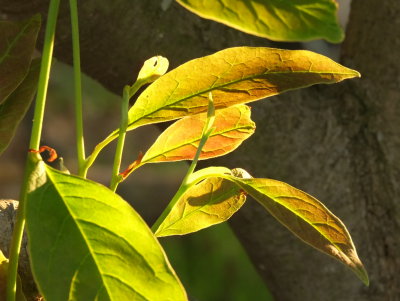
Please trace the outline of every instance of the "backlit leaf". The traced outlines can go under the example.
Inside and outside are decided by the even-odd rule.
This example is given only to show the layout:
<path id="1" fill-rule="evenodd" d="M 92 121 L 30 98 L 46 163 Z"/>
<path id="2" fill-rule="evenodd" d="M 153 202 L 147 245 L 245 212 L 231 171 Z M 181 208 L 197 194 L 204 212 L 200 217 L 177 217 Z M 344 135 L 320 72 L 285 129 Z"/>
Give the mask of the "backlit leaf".
<path id="1" fill-rule="evenodd" d="M 319 250 L 337 259 L 353 270 L 356 275 L 367 285 L 369 284 L 368 276 L 358 256 L 350 235 L 342 221 L 332 213 L 320 202 L 312 196 L 285 183 L 276 180 L 249 178 L 251 179 L 236 178 L 235 182 L 244 190 L 256 200 L 271 214 L 286 227 L 297 236 L 305 242 Z"/>
<path id="2" fill-rule="evenodd" d="M 29 250 L 34 277 L 41 293 L 46 301 L 81 300 L 165 300 L 174 301 L 187 300 L 185 292 L 167 259 L 160 245 L 146 224 L 128 203 L 104 186 L 81 178 L 65 174 L 46 166 L 43 161 L 39 161 L 30 180 L 31 190 L 28 194 L 27 205 L 27 229 L 29 240 Z"/>
<path id="3" fill-rule="evenodd" d="M 142 163 L 188 160 L 193 159 L 197 150 L 207 116 L 206 112 L 198 115 L 191 116 L 178 120 L 163 132 L 143 157 Z M 203 148 L 199 159 L 206 159 L 224 155 L 236 149 L 242 142 L 253 134 L 256 126 L 250 117 L 251 112 L 249 107 L 245 105 L 239 105 L 216 111 L 215 120 L 213 124 L 214 129 Z"/>
<path id="4" fill-rule="evenodd" d="M 215 108 L 220 109 L 237 104 L 251 102 L 287 91 L 320 83 L 335 83 L 346 79 L 360 76 L 358 72 L 347 68 L 321 55 L 306 50 L 284 50 L 271 48 L 253 47 L 237 47 L 223 50 L 214 54 L 190 61 L 169 72 L 152 83 L 138 98 L 136 102 L 129 111 L 129 129 L 133 129 L 142 125 L 147 124 L 167 121 L 207 111 L 208 103 L 208 93 L 212 92 Z"/>
<path id="5" fill-rule="evenodd" d="M 22 82 L 2 104 L 0 104 L 0 154 L 7 148 L 13 137 L 19 124 L 26 113 L 31 103 L 37 88 L 37 84 L 40 70 L 40 59 L 36 59 L 32 61 L 29 72 Z"/>
<path id="6" fill-rule="evenodd" d="M 248 33 L 273 40 L 280 41 L 302 41 L 323 38 L 331 42 L 339 42 L 343 40 L 344 35 L 337 21 L 337 4 L 335 0 L 222 0 L 209 1 L 187 0 L 176 0 L 183 6 L 202 17 L 219 22 Z"/>
<path id="7" fill-rule="evenodd" d="M 40 26 L 40 15 L 36 15 L 29 20 L 22 22 L 0 21 L 0 104 L 15 90 L 25 77 L 28 71 L 31 61 L 36 42 L 37 36 Z"/>
<path id="8" fill-rule="evenodd" d="M 209 178 L 191 187 L 177 202 L 155 232 L 155 235 L 159 237 L 174 235 L 182 235 L 194 232 L 228 220 L 245 202 L 246 196 L 240 192 L 240 187 L 233 182 L 220 178 Z"/>

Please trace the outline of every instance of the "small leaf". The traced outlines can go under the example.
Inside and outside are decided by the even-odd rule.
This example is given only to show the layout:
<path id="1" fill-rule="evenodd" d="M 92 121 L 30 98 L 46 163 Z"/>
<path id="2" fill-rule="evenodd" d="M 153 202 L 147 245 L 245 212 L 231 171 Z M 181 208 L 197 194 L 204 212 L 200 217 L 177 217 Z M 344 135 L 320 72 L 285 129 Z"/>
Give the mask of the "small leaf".
<path id="1" fill-rule="evenodd" d="M 32 61 L 28 75 L 24 79 L 22 83 L 12 93 L 0 106 L 0 154 L 7 148 L 13 137 L 19 124 L 29 108 L 33 98 L 36 92 L 38 79 L 40 70 L 40 59 L 36 59 Z"/>
<path id="2" fill-rule="evenodd" d="M 271 48 L 243 47 L 237 47 L 223 50 L 214 54 L 190 61 L 169 72 L 152 83 L 138 98 L 136 102 L 129 111 L 128 121 L 130 130 L 145 124 L 161 122 L 177 119 L 189 115 L 193 115 L 207 111 L 208 103 L 208 93 L 212 91 L 215 109 L 220 109 L 237 104 L 251 102 L 281 93 L 286 91 L 309 86 L 320 83 L 335 83 L 346 79 L 360 76 L 358 72 L 344 67 L 328 58 L 312 52 L 303 50 L 284 50 Z"/>
<path id="3" fill-rule="evenodd" d="M 367 273 L 358 256 L 356 250 L 349 233 L 342 221 L 332 213 L 319 201 L 306 193 L 280 181 L 268 179 L 250 179 L 236 178 L 235 182 L 258 202 L 281 223 L 302 240 L 317 249 L 335 258 L 348 266 L 367 286 L 369 282 Z"/>
<path id="4" fill-rule="evenodd" d="M 31 190 L 28 194 L 27 205 L 27 229 L 29 240 L 29 250 L 34 277 L 43 296 L 47 301 L 80 300 L 180 300 L 187 300 L 186 293 L 170 265 L 162 248 L 146 224 L 127 202 L 102 185 L 57 171 L 45 165 L 43 161 L 39 161 L 30 179 Z"/>
<path id="5" fill-rule="evenodd" d="M 0 301 L 5 301 L 6 299 L 7 276 L 8 270 L 8 260 L 4 255 L 2 251 L 0 249 Z M 21 284 L 21 280 L 18 274 L 17 279 L 16 298 L 16 301 L 26 301 L 26 299 L 23 293 Z"/>
<path id="6" fill-rule="evenodd" d="M 337 21 L 337 4 L 335 0 L 237 0 L 211 1 L 185 0 L 177 0 L 181 5 L 202 17 L 216 21 L 232 27 L 247 33 L 277 41 L 305 41 L 315 39 L 323 38 L 330 42 L 342 42 L 344 35 Z"/>
<path id="7" fill-rule="evenodd" d="M 209 178 L 191 187 L 178 201 L 154 233 L 158 237 L 174 235 L 182 235 L 194 232 L 228 220 L 244 203 L 246 199 L 245 194 L 242 194 L 239 186 L 230 181 L 220 178 Z"/>
<path id="8" fill-rule="evenodd" d="M 168 69 L 169 65 L 169 62 L 167 58 L 160 56 L 155 56 L 145 61 L 145 62 L 138 75 L 137 81 L 142 81 L 148 83 L 155 81 L 156 79 L 165 74 Z"/>
<path id="9" fill-rule="evenodd" d="M 0 21 L 0 104 L 16 89 L 25 77 L 28 71 L 31 61 L 36 42 L 37 36 L 40 26 L 40 15 L 36 15 L 27 21 L 21 22 Z"/>
<path id="10" fill-rule="evenodd" d="M 206 113 L 186 117 L 177 121 L 165 130 L 147 152 L 144 156 L 141 162 L 143 164 L 148 163 L 172 161 L 187 160 L 193 159 L 196 153 L 207 117 Z M 206 159 L 224 155 L 236 149 L 242 142 L 253 134 L 256 126 L 250 117 L 251 112 L 249 107 L 245 105 L 239 105 L 216 111 L 215 121 L 213 125 L 214 129 L 203 148 L 199 159 Z"/>

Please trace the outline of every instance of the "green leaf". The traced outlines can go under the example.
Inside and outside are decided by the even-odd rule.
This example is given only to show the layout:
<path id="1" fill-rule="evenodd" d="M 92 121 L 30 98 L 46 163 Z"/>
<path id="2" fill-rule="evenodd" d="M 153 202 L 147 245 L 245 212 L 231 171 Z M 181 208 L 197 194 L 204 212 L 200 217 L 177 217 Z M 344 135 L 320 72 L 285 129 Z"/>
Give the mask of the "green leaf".
<path id="1" fill-rule="evenodd" d="M 271 48 L 253 47 L 237 47 L 226 49 L 211 55 L 189 61 L 164 75 L 151 84 L 138 98 L 136 102 L 129 111 L 128 121 L 130 130 L 146 124 L 161 122 L 177 119 L 188 115 L 192 115 L 207 111 L 208 103 L 208 93 L 212 91 L 215 109 L 220 109 L 237 104 L 251 102 L 281 93 L 286 91 L 309 86 L 320 83 L 326 84 L 339 82 L 345 79 L 361 76 L 358 72 L 347 68 L 321 55 L 305 50 L 284 50 Z"/>
<path id="2" fill-rule="evenodd" d="M 232 27 L 247 33 L 277 41 L 305 41 L 315 39 L 323 38 L 330 42 L 337 43 L 343 41 L 344 35 L 337 21 L 337 4 L 335 0 L 229 0 L 209 1 L 187 0 L 177 0 L 181 5 L 202 17 L 216 21 Z"/>
<path id="3" fill-rule="evenodd" d="M 312 196 L 283 182 L 269 179 L 241 178 L 235 178 L 234 180 L 237 184 L 257 201 L 271 214 L 294 234 L 308 244 L 321 251 L 333 257 L 346 265 L 367 285 L 369 282 L 367 273 L 357 254 L 356 249 L 349 233 L 342 221 L 332 213 L 320 202 Z"/>
<path id="4" fill-rule="evenodd" d="M 37 89 L 37 85 L 40 69 L 40 59 L 36 59 L 32 61 L 29 72 L 22 82 L 2 104 L 0 104 L 0 154 L 7 148 L 13 137 L 19 124 L 29 108 Z"/>
<path id="5" fill-rule="evenodd" d="M 172 161 L 187 160 L 193 159 L 197 150 L 207 118 L 207 114 L 204 113 L 186 117 L 177 121 L 164 131 L 146 153 L 142 160 L 142 164 L 148 163 Z M 255 129 L 255 123 L 250 119 L 251 112 L 249 107 L 245 105 L 239 105 L 216 111 L 215 120 L 213 124 L 214 129 L 203 148 L 202 149 L 199 159 L 206 159 L 224 155 L 236 149 L 242 142 L 253 134 Z"/>
<path id="6" fill-rule="evenodd" d="M 154 234 L 158 237 L 176 235 L 182 235 L 194 232 L 228 220 L 244 203 L 246 199 L 245 194 L 242 194 L 239 186 L 232 182 L 221 178 L 209 178 L 191 187 L 177 202 L 156 230 Z"/>
<path id="7" fill-rule="evenodd" d="M 169 263 L 160 245 L 146 224 L 128 203 L 104 186 L 78 177 L 65 174 L 47 166 L 40 160 L 30 179 L 31 188 L 27 200 L 27 228 L 32 268 L 35 279 L 40 291 L 47 301 L 78 300 L 187 300 L 186 293 Z"/>
<path id="8" fill-rule="evenodd" d="M 36 15 L 27 21 L 20 22 L 0 21 L 0 104 L 16 89 L 25 77 L 28 71 L 31 61 L 36 42 L 37 36 L 40 26 L 40 15 Z"/>
<path id="9" fill-rule="evenodd" d="M 8 270 L 8 260 L 4 255 L 2 251 L 0 249 L 0 301 L 5 301 L 6 299 L 7 274 Z M 17 278 L 16 297 L 16 301 L 26 301 L 26 299 L 23 293 L 21 284 L 21 280 L 18 274 Z"/>

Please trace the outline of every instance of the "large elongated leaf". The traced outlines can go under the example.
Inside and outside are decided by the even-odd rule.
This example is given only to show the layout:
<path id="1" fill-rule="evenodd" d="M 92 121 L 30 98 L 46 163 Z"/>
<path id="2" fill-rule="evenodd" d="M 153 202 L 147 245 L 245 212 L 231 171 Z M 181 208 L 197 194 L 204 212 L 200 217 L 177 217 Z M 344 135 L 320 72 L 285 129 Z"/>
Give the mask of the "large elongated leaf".
<path id="1" fill-rule="evenodd" d="M 178 201 L 163 221 L 155 231 L 155 235 L 159 237 L 174 235 L 182 235 L 194 232 L 228 220 L 237 210 L 239 210 L 246 200 L 246 196 L 240 192 L 240 187 L 233 182 L 220 178 L 209 178 L 190 188 Z"/>
<path id="2" fill-rule="evenodd" d="M 306 193 L 280 181 L 268 179 L 250 179 L 236 178 L 235 181 L 244 190 L 262 205 L 270 213 L 279 221 L 299 238 L 319 250 L 337 259 L 352 269 L 355 273 L 365 284 L 369 283 L 368 276 L 357 254 L 356 249 L 348 232 L 344 224 L 319 201 Z"/>
<path id="3" fill-rule="evenodd" d="M 343 39 L 344 35 L 337 21 L 337 3 L 333 0 L 223 0 L 208 1 L 188 0 L 176 0 L 183 6 L 202 17 L 214 20 L 248 33 L 259 36 L 278 41 L 304 41 L 314 39 L 323 38 L 331 42 L 339 42 Z"/>
<path id="4" fill-rule="evenodd" d="M 0 154 L 5 150 L 11 141 L 19 124 L 26 113 L 31 103 L 37 88 L 37 84 L 40 70 L 40 59 L 36 59 L 32 61 L 28 75 L 24 79 L 22 83 L 12 93 L 0 106 Z"/>
<path id="5" fill-rule="evenodd" d="M 193 116 L 190 116 L 179 120 L 173 124 L 162 133 L 144 156 L 141 162 L 146 163 L 185 160 L 189 160 L 193 159 L 197 150 L 202 134 L 203 129 L 208 115 L 204 113 Z M 225 109 L 219 110 L 215 113 L 215 120 L 213 124 L 214 129 L 203 148 L 199 159 L 206 159 L 224 155 L 236 149 L 242 142 L 253 134 L 255 129 L 255 124 L 250 117 L 251 112 L 249 107 L 245 105 L 237 105 Z"/>
<path id="6" fill-rule="evenodd" d="M 359 76 L 358 72 L 347 68 L 321 55 L 306 50 L 285 50 L 270 48 L 244 47 L 237 47 L 223 50 L 214 54 L 190 61 L 169 72 L 152 83 L 139 97 L 129 112 L 129 130 L 145 124 L 154 123 L 177 119 L 187 115 L 191 115 L 207 111 L 208 103 L 208 93 L 212 91 L 215 109 L 219 109 L 238 104 L 254 101 L 287 91 L 320 83 L 335 83 L 345 79 Z"/>
<path id="7" fill-rule="evenodd" d="M 0 103 L 2 103 L 19 85 L 27 74 L 36 42 L 37 35 L 40 27 L 40 16 L 36 15 L 27 21 L 21 22 L 0 21 Z"/>
<path id="8" fill-rule="evenodd" d="M 33 272 L 41 293 L 47 301 L 78 300 L 170 300 L 187 300 L 185 292 L 169 263 L 161 247 L 143 220 L 124 200 L 102 185 L 54 170 L 40 161 L 37 165 L 30 182 L 32 187 L 27 200 L 27 227 L 30 245 L 29 249 Z"/>

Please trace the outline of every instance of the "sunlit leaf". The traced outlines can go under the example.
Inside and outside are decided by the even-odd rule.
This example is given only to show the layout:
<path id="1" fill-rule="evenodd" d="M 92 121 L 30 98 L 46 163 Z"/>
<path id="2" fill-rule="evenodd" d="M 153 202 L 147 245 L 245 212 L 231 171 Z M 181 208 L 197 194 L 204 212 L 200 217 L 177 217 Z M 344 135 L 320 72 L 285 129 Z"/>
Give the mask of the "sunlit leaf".
<path id="1" fill-rule="evenodd" d="M 144 156 L 141 162 L 143 163 L 185 160 L 189 160 L 193 159 L 197 150 L 202 134 L 207 117 L 206 113 L 191 116 L 178 120 L 163 132 Z M 206 159 L 224 155 L 236 149 L 242 142 L 253 134 L 256 126 L 250 117 L 251 112 L 249 107 L 245 105 L 239 105 L 216 111 L 215 120 L 213 124 L 214 129 L 203 148 L 199 159 Z"/>
<path id="2" fill-rule="evenodd" d="M 191 187 L 177 202 L 155 232 L 155 235 L 159 237 L 174 235 L 182 235 L 194 232 L 228 220 L 244 203 L 246 199 L 245 194 L 242 194 L 239 186 L 232 182 L 221 178 L 209 178 Z"/>
<path id="3" fill-rule="evenodd" d="M 169 72 L 152 83 L 138 98 L 136 102 L 129 112 L 129 130 L 145 124 L 167 121 L 207 111 L 208 103 L 208 94 L 211 90 L 215 108 L 219 109 L 238 104 L 254 101 L 290 90 L 309 86 L 320 83 L 335 83 L 346 79 L 360 76 L 358 72 L 347 68 L 321 55 L 306 50 L 284 50 L 271 48 L 243 47 L 236 47 L 223 50 L 211 55 L 190 61 Z"/>
<path id="4" fill-rule="evenodd" d="M 6 299 L 7 274 L 8 270 L 8 260 L 4 255 L 2 251 L 0 249 L 0 301 L 5 301 Z M 16 301 L 26 301 L 26 299 L 23 293 L 21 283 L 20 277 L 18 275 L 17 279 L 16 298 L 15 296 Z"/>
<path id="5" fill-rule="evenodd" d="M 36 15 L 29 20 L 22 22 L 0 21 L 0 104 L 15 90 L 25 77 L 28 71 L 36 42 L 37 36 L 40 26 L 40 15 Z"/>
<path id="6" fill-rule="evenodd" d="M 40 59 L 36 59 L 32 61 L 29 72 L 22 82 L 2 104 L 0 104 L 0 154 L 7 148 L 13 137 L 19 124 L 26 113 L 31 103 L 37 88 L 37 84 L 40 70 Z"/>
<path id="7" fill-rule="evenodd" d="M 32 268 L 35 280 L 46 301 L 79 300 L 171 300 L 187 300 L 185 292 L 167 259 L 160 245 L 146 224 L 128 203 L 104 186 L 81 178 L 65 174 L 49 167 L 39 161 L 30 180 L 31 190 L 28 194 L 27 205 L 27 227 Z"/>
<path id="8" fill-rule="evenodd" d="M 176 0 L 183 6 L 202 17 L 223 23 L 239 30 L 255 35 L 278 41 L 302 41 L 323 38 L 331 42 L 339 42 L 343 40 L 344 35 L 337 21 L 337 4 L 335 0 L 222 0 L 209 1 L 187 0 Z"/>
<path id="9" fill-rule="evenodd" d="M 270 213 L 279 221 L 299 238 L 319 250 L 337 259 L 353 270 L 356 275 L 368 286 L 368 276 L 358 256 L 350 235 L 342 221 L 332 213 L 319 201 L 306 193 L 287 184 L 276 180 L 249 178 L 251 179 L 236 178 L 235 182 L 244 190 L 256 200 Z"/>

